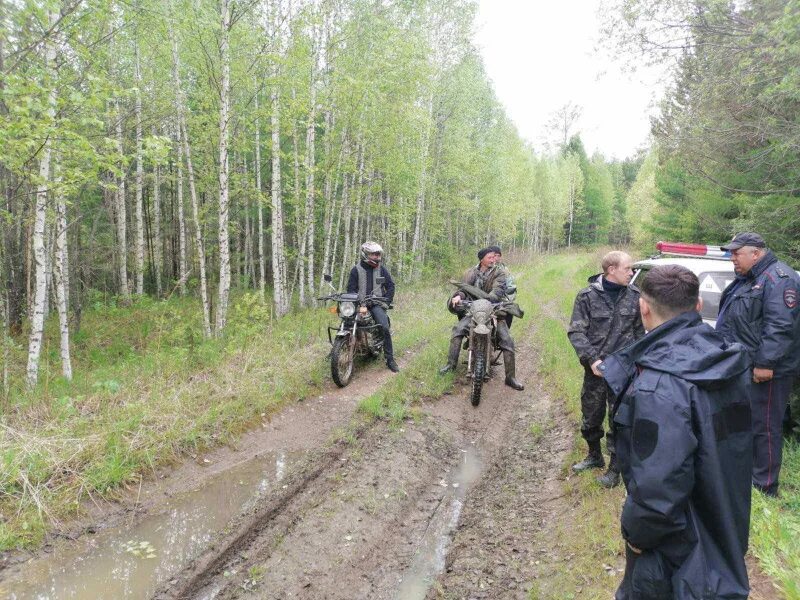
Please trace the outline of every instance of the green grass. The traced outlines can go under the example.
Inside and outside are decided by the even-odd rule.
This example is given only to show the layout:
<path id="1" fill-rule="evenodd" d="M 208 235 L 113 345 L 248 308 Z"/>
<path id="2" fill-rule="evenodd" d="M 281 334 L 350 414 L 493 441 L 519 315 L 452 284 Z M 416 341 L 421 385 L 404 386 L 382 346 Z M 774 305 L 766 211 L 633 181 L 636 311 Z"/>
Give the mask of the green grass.
<path id="1" fill-rule="evenodd" d="M 11 388 L 0 417 L 0 550 L 38 546 L 52 527 L 75 514 L 84 500 L 95 496 L 112 497 L 158 467 L 230 441 L 289 402 L 304 399 L 329 382 L 327 326 L 338 320 L 324 308 L 299 311 L 283 319 L 273 320 L 270 307 L 252 293 L 234 296 L 224 338 L 204 341 L 198 300 L 176 298 L 161 303 L 144 297 L 125 307 L 97 302 L 84 315 L 81 332 L 73 338 L 73 382 L 61 379 L 55 323 L 50 320 L 41 363 L 40 385 L 30 393 L 23 386 L 25 357 L 20 339 L 11 356 Z M 448 382 L 429 376 L 428 368 L 443 357 L 448 327 L 442 306 L 446 285 L 430 282 L 402 289 L 392 316 L 396 351 L 414 348 L 411 365 L 379 392 L 386 406 L 371 411 L 396 422 L 406 415 L 407 403 L 423 395 L 438 395 Z"/>
<path id="2" fill-rule="evenodd" d="M 570 505 L 568 513 L 560 519 L 553 536 L 551 531 L 537 541 L 555 556 L 570 557 L 567 561 L 553 561 L 544 566 L 542 574 L 533 585 L 530 597 L 538 600 L 579 597 L 611 597 L 621 578 L 621 574 L 613 570 L 609 572 L 603 565 L 618 569 L 624 565 L 618 519 L 625 492 L 621 488 L 606 490 L 595 484 L 595 472 L 569 477 L 564 491 Z M 535 308 L 539 324 L 535 338 L 541 349 L 540 373 L 554 397 L 564 403 L 575 431 L 579 431 L 580 415 L 579 400 L 583 371 L 566 336 L 566 329 L 575 295 L 599 263 L 599 253 L 557 255 L 543 259 L 541 274 L 534 282 L 539 300 Z M 770 499 L 754 491 L 751 524 L 750 548 L 760 566 L 787 598 L 800 600 L 800 443 L 787 442 L 785 446 L 780 499 Z M 585 454 L 585 444 L 577 434 L 575 446 L 564 466 L 564 472 Z M 531 427 L 534 433 L 538 425 L 534 423 Z"/>

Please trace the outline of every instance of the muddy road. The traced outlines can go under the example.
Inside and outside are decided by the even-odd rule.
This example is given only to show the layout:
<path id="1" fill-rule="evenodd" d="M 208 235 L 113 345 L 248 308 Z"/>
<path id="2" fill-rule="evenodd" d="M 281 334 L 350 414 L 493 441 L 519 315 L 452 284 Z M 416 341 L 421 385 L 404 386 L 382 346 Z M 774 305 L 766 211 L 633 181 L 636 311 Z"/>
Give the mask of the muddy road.
<path id="1" fill-rule="evenodd" d="M 157 475 L 120 504 L 99 507 L 76 540 L 62 540 L 29 562 L 4 568 L 0 575 L 0 596 L 12 598 L 307 599 L 392 599 L 531 598 L 539 579 L 555 576 L 550 566 L 566 558 L 555 555 L 547 533 L 570 516 L 573 501 L 564 492 L 565 463 L 575 438 L 562 406 L 536 384 L 538 357 L 530 337 L 519 335 L 518 377 L 528 385 L 519 393 L 503 385 L 503 366 L 495 366 L 479 407 L 469 405 L 467 381 L 460 377 L 450 394 L 423 404 L 399 425 L 355 419 L 357 403 L 393 376 L 378 365 L 362 371 L 344 391 L 333 387 L 289 407 L 240 440 L 235 448 L 224 448 Z M 619 556 L 615 564 L 602 566 L 618 581 L 623 565 Z M 753 598 L 775 598 L 767 581 Z"/>

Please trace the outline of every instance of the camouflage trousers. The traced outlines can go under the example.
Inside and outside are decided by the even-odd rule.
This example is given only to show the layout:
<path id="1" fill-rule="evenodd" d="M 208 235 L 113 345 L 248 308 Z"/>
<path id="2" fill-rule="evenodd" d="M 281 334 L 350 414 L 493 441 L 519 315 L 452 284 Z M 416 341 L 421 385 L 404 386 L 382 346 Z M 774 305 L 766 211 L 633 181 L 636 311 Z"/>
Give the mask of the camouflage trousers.
<path id="1" fill-rule="evenodd" d="M 604 434 L 603 425 L 606 416 L 608 412 L 608 428 L 606 434 L 606 441 L 609 454 L 615 455 L 613 423 L 613 416 L 614 396 L 604 379 L 596 376 L 590 371 L 584 374 L 584 380 L 581 395 L 581 404 L 582 418 L 581 433 L 586 442 L 596 442 L 601 440 Z"/>

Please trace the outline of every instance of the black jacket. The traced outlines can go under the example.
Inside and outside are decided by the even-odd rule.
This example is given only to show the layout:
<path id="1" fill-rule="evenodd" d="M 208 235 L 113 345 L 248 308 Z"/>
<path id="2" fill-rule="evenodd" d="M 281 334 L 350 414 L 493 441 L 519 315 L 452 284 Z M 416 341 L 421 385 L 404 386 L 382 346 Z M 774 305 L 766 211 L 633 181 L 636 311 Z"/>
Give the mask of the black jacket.
<path id="1" fill-rule="evenodd" d="M 388 270 L 381 263 L 379 276 L 384 276 L 383 291 L 376 292 L 376 295 L 381 295 L 387 298 L 389 304 L 393 303 L 395 291 L 395 284 Z M 358 271 L 355 265 L 351 270 L 348 281 L 347 288 L 347 293 L 359 293 Z M 366 277 L 366 295 L 373 295 L 373 282 L 372 277 Z M 368 273 L 372 273 L 374 268 L 364 261 L 361 261 L 361 265 Z"/>
<path id="2" fill-rule="evenodd" d="M 670 599 L 745 599 L 750 591 L 744 556 L 747 550 L 751 495 L 752 440 L 749 403 L 750 365 L 746 351 L 740 344 L 729 344 L 695 312 L 686 312 L 661 325 L 634 344 L 606 358 L 601 369 L 618 402 L 615 420 L 617 458 L 628 493 L 621 516 L 623 536 L 630 544 L 643 550 L 632 576 L 638 589 L 671 589 Z"/>
<path id="3" fill-rule="evenodd" d="M 715 328 L 729 341 L 742 343 L 750 353 L 755 367 L 773 369 L 775 378 L 796 374 L 800 365 L 800 278 L 795 271 L 777 259 L 771 251 L 756 263 L 746 276 L 739 276 L 724 290 L 720 300 L 720 311 Z"/>
<path id="4" fill-rule="evenodd" d="M 571 321 L 568 328 L 568 336 L 582 365 L 588 370 L 596 360 L 603 360 L 607 355 L 628 345 L 644 335 L 644 329 L 641 321 L 639 305 L 639 290 L 631 284 L 620 291 L 615 304 L 602 285 L 602 275 L 598 274 L 589 278 L 590 285 L 579 292 L 575 300 Z"/>

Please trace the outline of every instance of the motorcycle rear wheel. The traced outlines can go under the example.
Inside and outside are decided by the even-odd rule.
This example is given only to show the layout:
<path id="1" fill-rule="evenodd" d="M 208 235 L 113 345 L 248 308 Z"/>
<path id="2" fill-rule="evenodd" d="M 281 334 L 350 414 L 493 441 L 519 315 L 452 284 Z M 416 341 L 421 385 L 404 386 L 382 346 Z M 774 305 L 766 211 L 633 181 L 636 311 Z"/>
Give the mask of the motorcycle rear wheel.
<path id="1" fill-rule="evenodd" d="M 352 377 L 353 371 L 353 358 L 351 358 L 351 345 L 354 341 L 352 336 L 348 335 L 335 338 L 331 352 L 331 374 L 333 379 L 337 386 L 344 387 L 348 385 Z"/>

